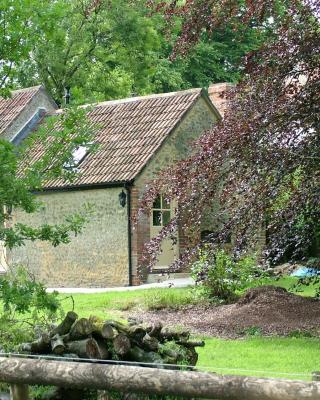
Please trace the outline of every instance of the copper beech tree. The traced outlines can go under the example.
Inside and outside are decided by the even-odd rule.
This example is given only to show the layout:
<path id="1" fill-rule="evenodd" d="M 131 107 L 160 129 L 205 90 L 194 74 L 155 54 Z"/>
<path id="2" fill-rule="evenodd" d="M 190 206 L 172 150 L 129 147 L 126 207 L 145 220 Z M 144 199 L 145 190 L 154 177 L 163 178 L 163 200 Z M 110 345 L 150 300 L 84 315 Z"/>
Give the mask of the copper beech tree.
<path id="1" fill-rule="evenodd" d="M 319 249 L 320 223 L 320 139 L 319 130 L 320 48 L 319 2 L 292 0 L 288 2 L 217 0 L 190 0 L 179 6 L 177 2 L 158 3 L 157 8 L 162 10 L 168 19 L 177 13 L 184 18 L 182 33 L 177 42 L 175 52 L 185 52 L 197 41 L 204 30 L 210 31 L 213 36 L 215 27 L 227 21 L 233 21 L 236 30 L 237 24 L 257 24 L 257 29 L 264 29 L 265 23 L 272 24 L 273 35 L 260 49 L 248 55 L 244 61 L 244 79 L 226 94 L 229 104 L 224 120 L 214 126 L 195 143 L 195 151 L 189 158 L 179 162 L 172 168 L 163 171 L 149 186 L 142 200 L 138 214 L 148 213 L 158 193 L 164 193 L 168 200 L 176 199 L 178 205 L 173 219 L 145 247 L 144 263 L 154 264 L 161 247 L 161 241 L 166 237 L 174 237 L 179 226 L 190 238 L 190 246 L 171 267 L 173 271 L 193 260 L 204 243 L 199 234 L 203 218 L 215 205 L 216 211 L 213 215 L 216 231 L 205 239 L 214 247 L 219 246 L 231 233 L 234 238 L 234 253 L 239 254 L 252 245 L 256 237 L 256 231 L 263 226 L 267 233 L 266 256 L 274 263 L 288 257 L 299 258 L 316 253 Z"/>

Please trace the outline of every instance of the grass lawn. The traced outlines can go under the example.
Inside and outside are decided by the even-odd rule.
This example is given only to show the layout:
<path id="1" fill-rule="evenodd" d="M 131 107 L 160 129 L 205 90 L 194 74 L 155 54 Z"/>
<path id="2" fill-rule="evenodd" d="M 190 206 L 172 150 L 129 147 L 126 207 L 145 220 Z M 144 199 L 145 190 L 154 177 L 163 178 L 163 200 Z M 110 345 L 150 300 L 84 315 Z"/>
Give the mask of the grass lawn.
<path id="1" fill-rule="evenodd" d="M 320 370 L 320 339 L 304 337 L 291 338 L 275 337 L 270 338 L 269 337 L 250 337 L 239 340 L 227 340 L 216 338 L 205 338 L 206 344 L 205 348 L 198 348 L 199 356 L 198 365 L 200 369 L 208 370 L 223 374 L 237 374 L 264 377 L 280 377 L 292 379 L 311 380 L 311 371 Z M 72 300 L 75 304 L 75 311 L 82 317 L 94 315 L 103 319 L 121 319 L 121 312 L 136 308 L 154 309 L 166 307 L 178 308 L 179 306 L 196 302 L 190 288 L 178 289 L 171 288 L 169 289 L 152 289 L 122 292 L 113 292 L 93 294 L 73 294 L 72 298 L 64 293 L 60 295 L 64 309 L 68 312 L 72 307 Z M 277 280 L 267 279 L 263 283 L 288 288 L 295 282 L 295 278 L 288 277 Z M 306 287 L 300 295 L 309 296 L 314 296 L 314 287 Z"/>
<path id="2" fill-rule="evenodd" d="M 205 338 L 206 346 L 203 348 L 198 348 L 199 358 L 197 366 L 201 369 L 222 374 L 243 375 L 262 377 L 269 377 L 302 380 L 311 380 L 311 372 L 320 369 L 320 340 L 313 338 L 289 338 L 275 337 L 271 338 L 263 337 L 255 337 L 242 340 L 226 340 L 215 338 Z"/>
<path id="3" fill-rule="evenodd" d="M 83 317 L 87 317 L 93 314 L 104 319 L 119 318 L 122 311 L 129 311 L 130 309 L 142 307 L 146 309 L 153 310 L 159 309 L 167 307 L 176 308 L 185 305 L 199 302 L 192 293 L 192 289 L 188 288 L 170 288 L 166 289 L 150 289 L 122 292 L 111 292 L 91 294 L 71 294 L 73 295 L 63 294 L 60 295 L 64 309 L 67 311 L 72 309 L 74 300 L 75 306 L 75 311 Z M 297 280 L 295 277 L 285 277 L 278 279 L 264 279 L 260 284 L 279 286 L 289 289 Z M 315 289 L 313 286 L 303 287 L 303 292 L 296 293 L 304 296 L 315 296 Z M 257 286 L 252 283 L 252 287 Z"/>
<path id="4" fill-rule="evenodd" d="M 72 294 L 72 296 L 65 294 L 61 294 L 60 298 L 65 311 L 72 309 L 72 300 L 75 305 L 74 311 L 84 317 L 88 317 L 92 315 L 106 319 L 120 318 L 122 311 L 127 311 L 134 308 L 140 307 L 144 307 L 148 309 L 153 309 L 169 307 L 175 308 L 192 303 L 194 301 L 192 293 L 189 288 L 176 289 L 170 288 L 166 289 L 150 289 L 122 292 L 113 292 L 90 294 Z"/>

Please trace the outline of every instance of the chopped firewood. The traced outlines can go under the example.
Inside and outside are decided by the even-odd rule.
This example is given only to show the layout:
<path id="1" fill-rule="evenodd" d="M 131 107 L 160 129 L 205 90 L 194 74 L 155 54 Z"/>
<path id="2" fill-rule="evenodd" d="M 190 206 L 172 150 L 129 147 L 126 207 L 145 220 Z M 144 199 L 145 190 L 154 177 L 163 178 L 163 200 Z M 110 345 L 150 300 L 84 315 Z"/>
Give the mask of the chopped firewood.
<path id="1" fill-rule="evenodd" d="M 78 315 L 74 312 L 73 311 L 69 311 L 66 315 L 63 321 L 50 332 L 50 336 L 52 337 L 56 335 L 57 334 L 61 336 L 67 334 L 70 330 L 75 321 L 78 319 Z"/>
<path id="2" fill-rule="evenodd" d="M 51 339 L 51 344 L 52 352 L 57 355 L 61 355 L 65 352 L 66 348 L 62 339 L 60 336 L 61 335 L 55 334 Z"/>
<path id="3" fill-rule="evenodd" d="M 124 333 L 120 333 L 114 338 L 113 343 L 113 348 L 115 353 L 121 357 L 125 356 L 129 351 L 131 348 L 131 343 L 129 338 Z"/>

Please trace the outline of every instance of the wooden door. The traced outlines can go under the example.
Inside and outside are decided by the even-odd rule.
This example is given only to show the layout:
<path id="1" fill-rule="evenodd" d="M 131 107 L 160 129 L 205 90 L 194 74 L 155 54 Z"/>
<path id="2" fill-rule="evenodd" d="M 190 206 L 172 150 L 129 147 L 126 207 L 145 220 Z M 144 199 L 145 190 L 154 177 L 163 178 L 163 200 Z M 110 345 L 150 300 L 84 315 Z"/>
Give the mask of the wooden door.
<path id="1" fill-rule="evenodd" d="M 174 209 L 172 204 L 168 203 L 163 196 L 159 196 L 154 202 L 150 220 L 150 229 L 151 237 L 157 236 L 161 229 L 169 222 L 172 217 Z M 155 269 L 165 269 L 169 267 L 171 263 L 175 260 L 178 255 L 178 243 L 173 244 L 171 238 L 167 238 L 163 240 L 161 246 L 162 252 L 158 256 L 158 261 L 154 268 Z"/>

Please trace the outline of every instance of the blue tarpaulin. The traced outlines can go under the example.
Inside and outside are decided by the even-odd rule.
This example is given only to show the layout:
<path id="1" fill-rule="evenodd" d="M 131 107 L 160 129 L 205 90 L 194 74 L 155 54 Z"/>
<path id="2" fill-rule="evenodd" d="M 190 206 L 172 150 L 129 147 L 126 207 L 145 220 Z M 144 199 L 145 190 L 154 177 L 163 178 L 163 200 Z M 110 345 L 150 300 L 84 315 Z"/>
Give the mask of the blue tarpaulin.
<path id="1" fill-rule="evenodd" d="M 320 269 L 313 268 L 307 267 L 301 267 L 299 268 L 290 275 L 293 276 L 301 278 L 307 277 L 320 276 Z"/>

